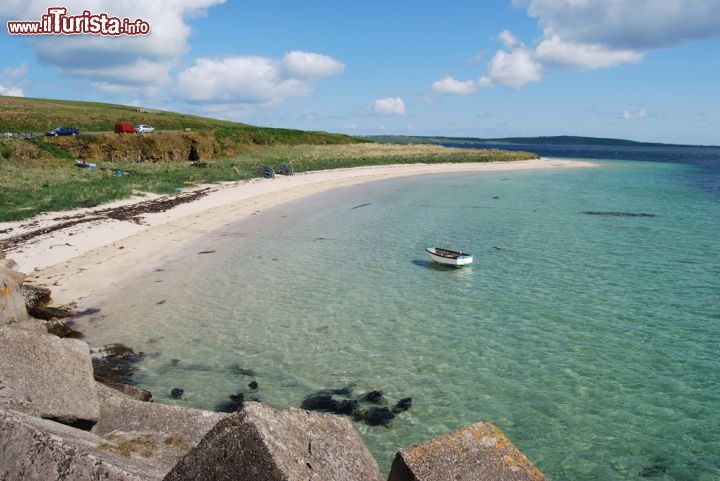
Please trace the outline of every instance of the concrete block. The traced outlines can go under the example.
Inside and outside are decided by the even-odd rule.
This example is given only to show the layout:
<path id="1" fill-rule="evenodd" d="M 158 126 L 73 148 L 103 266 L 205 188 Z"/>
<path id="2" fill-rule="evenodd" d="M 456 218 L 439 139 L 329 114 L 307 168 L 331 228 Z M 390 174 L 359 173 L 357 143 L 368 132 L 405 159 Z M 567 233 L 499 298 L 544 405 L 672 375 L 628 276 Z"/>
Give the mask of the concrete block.
<path id="1" fill-rule="evenodd" d="M 381 481 L 378 465 L 348 420 L 340 417 L 291 408 L 284 411 L 278 411 L 264 404 L 249 401 L 241 409 L 218 422 L 199 444 L 186 455 L 166 476 L 165 481 L 193 481 L 199 479 L 210 481 L 226 480 L 281 481 Z"/>
<path id="2" fill-rule="evenodd" d="M 126 431 L 162 433 L 183 441 L 190 447 L 197 445 L 209 430 L 219 421 L 227 416 L 227 414 L 147 402 L 131 399 L 125 396 L 111 396 L 101 401 L 98 421 L 93 428 L 92 432 L 101 436 L 113 433 Z"/>
<path id="3" fill-rule="evenodd" d="M 400 451 L 396 456 L 387 481 L 545 481 L 545 477 L 514 445 L 496 426 L 488 422 L 480 422 Z"/>
<path id="4" fill-rule="evenodd" d="M 29 318 L 26 307 L 24 298 L 20 292 L 20 285 L 23 281 L 25 275 L 5 268 L 0 267 L 0 325 L 6 325 L 24 321 Z"/>
<path id="5" fill-rule="evenodd" d="M 157 469 L 151 462 L 140 459 L 121 456 L 102 448 L 106 444 L 103 439 L 93 434 L 47 420 L 25 415 L 21 413 L 0 409 L 0 478 L 4 481 L 46 481 L 50 480 L 63 481 L 76 481 L 80 480 L 97 481 L 103 480 L 124 481 L 159 481 L 168 470 Z"/>
<path id="6" fill-rule="evenodd" d="M 0 406 L 11 407 L 40 417 L 74 421 L 78 420 L 97 421 L 99 412 L 91 359 L 87 343 L 73 339 L 62 339 L 47 333 L 41 323 L 37 329 L 23 329 L 12 325 L 0 327 Z M 31 324 L 27 322 L 17 326 Z"/>

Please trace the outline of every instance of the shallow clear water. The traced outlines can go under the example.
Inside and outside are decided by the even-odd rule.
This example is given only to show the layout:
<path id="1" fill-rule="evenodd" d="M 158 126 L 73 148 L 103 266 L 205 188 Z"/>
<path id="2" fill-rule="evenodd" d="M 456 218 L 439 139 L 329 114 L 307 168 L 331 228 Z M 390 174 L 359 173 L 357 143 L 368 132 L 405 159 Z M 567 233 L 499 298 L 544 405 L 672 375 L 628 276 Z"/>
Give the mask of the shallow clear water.
<path id="1" fill-rule="evenodd" d="M 230 394 L 244 392 L 280 408 L 299 406 L 304 396 L 321 389 L 351 386 L 357 394 L 379 388 L 391 403 L 412 396 L 413 408 L 397 416 L 390 428 L 355 425 L 386 473 L 396 450 L 481 420 L 493 421 L 552 480 L 623 480 L 644 477 L 661 480 L 717 480 L 720 474 L 720 195 L 697 186 L 697 166 L 668 163 L 603 161 L 599 168 L 435 176 L 384 181 L 319 194 L 300 203 L 278 207 L 211 233 L 104 298 L 88 299 L 83 307 L 101 308 L 100 313 L 80 323 L 90 343 L 122 342 L 147 355 L 135 380 L 161 402 L 212 409 Z M 454 269 L 432 265 L 422 249 L 430 244 L 463 249 L 476 255 L 472 268 Z M 183 400 L 173 400 L 168 393 L 176 386 L 186 390 Z M 246 386 L 253 379 L 260 385 L 255 393 Z"/>

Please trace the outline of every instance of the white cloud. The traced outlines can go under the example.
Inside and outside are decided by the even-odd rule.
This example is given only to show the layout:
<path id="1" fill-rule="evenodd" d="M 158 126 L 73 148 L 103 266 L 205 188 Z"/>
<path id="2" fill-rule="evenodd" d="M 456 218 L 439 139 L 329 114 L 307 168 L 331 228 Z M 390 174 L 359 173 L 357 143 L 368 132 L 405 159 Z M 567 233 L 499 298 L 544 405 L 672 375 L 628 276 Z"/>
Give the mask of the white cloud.
<path id="1" fill-rule="evenodd" d="M 522 3 L 527 4 L 528 14 L 536 18 L 543 29 L 549 30 L 567 42 L 600 44 L 609 49 L 632 50 L 644 51 L 677 45 L 686 41 L 720 36 L 720 24 L 717 20 L 720 16 L 720 3 L 715 0 L 665 0 L 661 1 L 645 0 L 530 0 Z"/>
<path id="2" fill-rule="evenodd" d="M 436 93 L 461 94 L 467 94 L 474 93 L 479 88 L 476 82 L 472 80 L 461 81 L 457 80 L 450 76 L 443 77 L 444 78 L 434 82 L 432 86 L 432 91 Z"/>
<path id="3" fill-rule="evenodd" d="M 296 51 L 286 53 L 283 59 L 283 65 L 288 72 L 293 75 L 309 77 L 321 77 L 339 74 L 343 72 L 345 68 L 344 64 L 328 56 L 315 53 Z"/>
<path id="4" fill-rule="evenodd" d="M 624 63 L 639 63 L 644 56 L 636 51 L 624 49 L 620 50 L 609 49 L 600 44 L 587 44 L 562 41 L 556 33 L 548 36 L 537 45 L 533 57 L 538 61 L 559 66 L 577 67 L 583 69 L 589 70 L 613 66 Z"/>
<path id="5" fill-rule="evenodd" d="M 522 46 L 522 43 L 518 41 L 518 40 L 510 31 L 506 29 L 501 32 L 498 37 L 503 43 L 506 47 L 511 48 L 518 46 Z"/>
<path id="6" fill-rule="evenodd" d="M 299 52 L 292 52 L 280 60 L 257 56 L 237 56 L 221 58 L 201 58 L 196 60 L 195 64 L 179 73 L 177 80 L 177 93 L 183 98 L 190 101 L 211 103 L 217 102 L 263 103 L 273 104 L 295 97 L 309 96 L 312 92 L 314 83 L 324 77 L 342 72 L 341 63 L 329 57 L 319 54 Z"/>
<path id="7" fill-rule="evenodd" d="M 647 113 L 646 108 L 643 107 L 635 110 L 624 109 L 622 116 L 622 119 L 627 120 L 634 120 L 641 119 L 647 117 Z"/>
<path id="8" fill-rule="evenodd" d="M 535 82 L 541 79 L 542 66 L 535 61 L 531 53 L 524 48 L 517 48 L 509 53 L 504 51 L 498 51 L 494 57 L 490 62 L 487 75 L 483 79 L 487 82 L 497 83 L 514 87 L 520 87 L 528 83 Z"/>
<path id="9" fill-rule="evenodd" d="M 1 84 L 0 85 L 0 96 L 9 96 L 20 97 L 24 96 L 23 90 L 19 87 L 9 86 L 7 87 Z"/>
<path id="10" fill-rule="evenodd" d="M 373 111 L 375 114 L 382 115 L 404 115 L 406 109 L 405 102 L 399 97 L 390 97 L 376 100 L 374 104 Z"/>
<path id="11" fill-rule="evenodd" d="M 21 97 L 25 95 L 21 86 L 24 77 L 28 70 L 27 64 L 23 64 L 15 68 L 10 67 L 4 68 L 0 71 L 0 76 L 3 82 L 0 86 L 0 96 L 12 96 Z"/>
<path id="12" fill-rule="evenodd" d="M 476 84 L 455 84 L 445 79 L 433 83 L 433 91 L 444 91 L 454 93 L 469 93 L 470 87 L 476 88 L 493 85 L 505 85 L 518 88 L 529 83 L 541 80 L 545 72 L 573 68 L 590 70 L 640 62 L 649 51 L 678 45 L 688 41 L 720 37 L 720 2 L 715 0 L 512 0 L 515 7 L 527 9 L 528 15 L 535 18 L 543 29 L 543 37 L 533 46 L 525 46 L 510 30 L 502 30 L 497 37 L 506 49 L 497 51 L 487 66 L 487 71 Z"/>
<path id="13" fill-rule="evenodd" d="M 98 85 L 134 88 L 139 92 L 148 85 L 156 87 L 170 83 L 170 71 L 189 50 L 188 40 L 193 31 L 186 20 L 205 13 L 208 8 L 222 3 L 226 0 L 157 0 L 150 2 L 139 0 L 67 0 L 61 3 L 67 10 L 67 15 L 80 15 L 85 9 L 94 14 L 105 14 L 122 18 L 141 19 L 150 24 L 150 35 L 142 36 L 57 35 L 29 36 L 26 39 L 39 62 L 45 65 L 57 67 L 62 74 L 70 77 L 87 79 Z M 4 0 L 0 15 L 5 20 L 40 20 L 50 4 L 41 0 L 20 1 L 16 0 Z"/>

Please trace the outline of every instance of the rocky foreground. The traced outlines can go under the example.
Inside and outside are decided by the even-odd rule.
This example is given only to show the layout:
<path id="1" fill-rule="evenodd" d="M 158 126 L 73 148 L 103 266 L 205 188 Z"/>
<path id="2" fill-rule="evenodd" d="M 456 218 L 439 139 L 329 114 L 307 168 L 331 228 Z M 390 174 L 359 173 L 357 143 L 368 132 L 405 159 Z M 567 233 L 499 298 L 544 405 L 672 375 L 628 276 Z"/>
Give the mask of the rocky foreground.
<path id="1" fill-rule="evenodd" d="M 377 464 L 347 418 L 292 408 L 281 411 L 259 402 L 243 402 L 234 413 L 221 413 L 150 403 L 151 393 L 107 380 L 94 369 L 89 345 L 71 337 L 74 333 L 62 322 L 63 310 L 48 307 L 51 292 L 25 284 L 25 274 L 14 270 L 15 264 L 0 251 L 0 480 L 107 480 L 148 481 L 153 480 L 364 481 L 383 480 Z M 481 422 L 397 452 L 387 481 L 494 480 L 545 480 L 541 472 L 491 423 Z"/>

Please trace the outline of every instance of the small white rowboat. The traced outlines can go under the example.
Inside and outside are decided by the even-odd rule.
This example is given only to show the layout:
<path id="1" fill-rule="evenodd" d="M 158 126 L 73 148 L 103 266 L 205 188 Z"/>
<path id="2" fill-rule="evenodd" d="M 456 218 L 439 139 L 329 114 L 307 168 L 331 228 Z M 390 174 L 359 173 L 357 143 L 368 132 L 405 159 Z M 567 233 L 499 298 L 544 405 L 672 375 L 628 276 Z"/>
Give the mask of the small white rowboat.
<path id="1" fill-rule="evenodd" d="M 455 266 L 462 266 L 471 264 L 473 261 L 473 256 L 469 254 L 457 251 L 450 250 L 437 247 L 426 247 L 425 249 L 432 260 L 441 264 Z"/>

